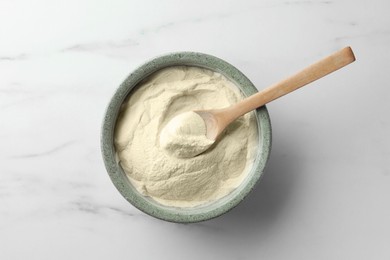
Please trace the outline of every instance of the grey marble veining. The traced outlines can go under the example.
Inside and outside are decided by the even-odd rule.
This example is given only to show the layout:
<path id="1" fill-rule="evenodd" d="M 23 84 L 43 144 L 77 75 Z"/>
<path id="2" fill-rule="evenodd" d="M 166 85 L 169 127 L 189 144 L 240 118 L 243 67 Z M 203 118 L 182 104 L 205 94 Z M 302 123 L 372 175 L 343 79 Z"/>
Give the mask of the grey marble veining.
<path id="1" fill-rule="evenodd" d="M 390 137 L 390 91 L 388 86 L 390 61 L 389 2 L 384 0 L 364 1 L 278 1 L 154 1 L 75 1 L 0 1 L 0 259 L 260 259 L 388 259 L 390 235 Z M 114 90 L 135 67 L 157 55 L 175 51 L 198 51 L 218 56 L 239 68 L 261 89 L 345 45 L 351 45 L 357 57 L 356 63 L 268 106 L 273 126 L 273 148 L 269 164 L 261 183 L 245 201 L 226 215 L 210 221 L 188 225 L 172 224 L 151 218 L 128 204 L 115 189 L 104 169 L 99 148 L 100 127 L 104 110 Z"/>

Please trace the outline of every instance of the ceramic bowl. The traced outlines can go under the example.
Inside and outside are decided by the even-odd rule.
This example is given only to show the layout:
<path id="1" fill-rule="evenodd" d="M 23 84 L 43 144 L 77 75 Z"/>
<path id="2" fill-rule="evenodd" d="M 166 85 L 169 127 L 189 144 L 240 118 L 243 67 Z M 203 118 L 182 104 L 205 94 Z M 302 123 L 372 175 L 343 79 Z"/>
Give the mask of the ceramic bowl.
<path id="1" fill-rule="evenodd" d="M 134 87 L 141 81 L 158 70 L 171 66 L 184 65 L 201 67 L 215 71 L 222 74 L 236 84 L 245 96 L 249 96 L 257 92 L 257 90 L 247 77 L 237 69 L 228 63 L 216 57 L 206 54 L 191 52 L 180 52 L 169 54 L 155 58 L 144 64 L 132 72 L 118 88 L 110 101 L 104 116 L 101 135 L 101 145 L 102 153 L 106 169 L 114 185 L 126 200 L 140 210 L 154 217 L 168 221 L 182 223 L 198 222 L 214 218 L 225 213 L 234 207 L 245 198 L 260 180 L 269 157 L 271 146 L 271 127 L 269 115 L 265 106 L 256 110 L 256 117 L 258 129 L 258 149 L 254 163 L 252 168 L 240 186 L 224 197 L 216 201 L 200 206 L 192 208 L 177 208 L 162 205 L 150 198 L 142 195 L 134 188 L 126 176 L 122 168 L 117 162 L 115 154 L 114 139 L 114 132 L 117 119 L 121 105 L 125 99 L 131 92 Z"/>

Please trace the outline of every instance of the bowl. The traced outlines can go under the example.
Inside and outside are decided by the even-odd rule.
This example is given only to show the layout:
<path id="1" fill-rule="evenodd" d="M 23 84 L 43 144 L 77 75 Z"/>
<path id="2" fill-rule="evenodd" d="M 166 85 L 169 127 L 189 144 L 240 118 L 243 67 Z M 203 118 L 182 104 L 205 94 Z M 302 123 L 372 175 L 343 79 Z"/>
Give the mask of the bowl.
<path id="1" fill-rule="evenodd" d="M 220 73 L 236 84 L 236 85 L 246 97 L 258 92 L 256 88 L 246 76 L 233 66 L 219 58 L 207 54 L 192 52 L 177 52 L 157 57 L 147 62 L 132 72 L 117 89 L 109 103 L 104 116 L 101 134 L 101 149 L 106 169 L 114 185 L 124 198 L 134 206 L 145 213 L 156 218 L 171 222 L 184 223 L 198 222 L 218 217 L 233 208 L 243 200 L 254 188 L 259 181 L 262 175 L 269 157 L 271 146 L 271 127 L 269 114 L 265 106 L 258 108 L 255 113 L 256 117 L 258 132 L 258 147 L 253 165 L 251 169 L 241 184 L 234 190 L 224 197 L 213 202 L 203 205 L 191 208 L 180 208 L 165 206 L 141 194 L 133 187 L 119 163 L 117 162 L 114 143 L 114 131 L 120 108 L 125 99 L 137 85 L 141 81 L 157 71 L 170 66 L 193 66 L 205 68 Z"/>

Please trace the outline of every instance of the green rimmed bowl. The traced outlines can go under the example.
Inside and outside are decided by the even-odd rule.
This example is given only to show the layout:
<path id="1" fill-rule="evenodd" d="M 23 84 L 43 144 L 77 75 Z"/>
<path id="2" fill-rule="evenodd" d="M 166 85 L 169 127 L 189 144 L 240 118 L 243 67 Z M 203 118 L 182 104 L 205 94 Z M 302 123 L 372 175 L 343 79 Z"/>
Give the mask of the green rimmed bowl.
<path id="1" fill-rule="evenodd" d="M 124 82 L 120 85 L 111 99 L 105 113 L 102 127 L 101 138 L 101 149 L 106 169 L 114 185 L 126 200 L 140 210 L 154 217 L 171 222 L 185 223 L 198 222 L 214 218 L 225 213 L 234 207 L 244 199 L 256 185 L 262 175 L 269 157 L 271 146 L 271 127 L 269 115 L 265 106 L 261 107 L 256 110 L 256 116 L 258 131 L 258 147 L 255 160 L 253 164 L 252 168 L 242 183 L 234 191 L 222 198 L 210 203 L 192 208 L 179 208 L 166 206 L 162 205 L 150 198 L 144 196 L 137 191 L 130 182 L 122 168 L 116 159 L 114 141 L 114 130 L 121 106 L 125 99 L 137 85 L 141 81 L 157 71 L 167 67 L 180 65 L 201 67 L 220 73 L 236 84 L 245 96 L 249 96 L 257 92 L 257 90 L 247 77 L 237 69 L 228 63 L 216 57 L 206 54 L 191 52 L 180 52 L 169 54 L 155 58 L 139 67 L 128 76 Z"/>

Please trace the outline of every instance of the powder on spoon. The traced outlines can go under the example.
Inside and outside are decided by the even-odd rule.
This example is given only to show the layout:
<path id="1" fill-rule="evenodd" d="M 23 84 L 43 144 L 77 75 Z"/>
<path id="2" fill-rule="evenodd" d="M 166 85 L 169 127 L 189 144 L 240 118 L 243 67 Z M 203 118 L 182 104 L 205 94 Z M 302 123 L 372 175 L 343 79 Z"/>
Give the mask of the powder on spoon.
<path id="1" fill-rule="evenodd" d="M 257 143 L 257 127 L 254 112 L 249 113 L 241 117 L 230 125 L 213 145 L 205 152 L 193 157 L 196 153 L 197 145 L 210 145 L 214 142 L 210 140 L 203 140 L 198 134 L 206 129 L 189 111 L 224 108 L 231 105 L 243 99 L 242 94 L 234 84 L 219 73 L 196 67 L 178 66 L 164 69 L 155 73 L 140 83 L 123 104 L 117 123 L 115 131 L 115 145 L 119 162 L 130 181 L 140 193 L 153 199 L 164 205 L 179 207 L 193 207 L 222 198 L 239 186 L 247 175 L 254 161 Z M 189 127 L 177 128 L 176 124 L 189 119 Z M 176 116 L 180 117 L 173 120 Z"/>
<path id="2" fill-rule="evenodd" d="M 168 152 L 168 153 L 180 158 L 188 158 L 196 156 L 209 148 L 214 142 L 206 137 L 206 125 L 202 117 L 193 111 L 189 111 L 175 117 L 160 131 L 160 146 Z"/>

